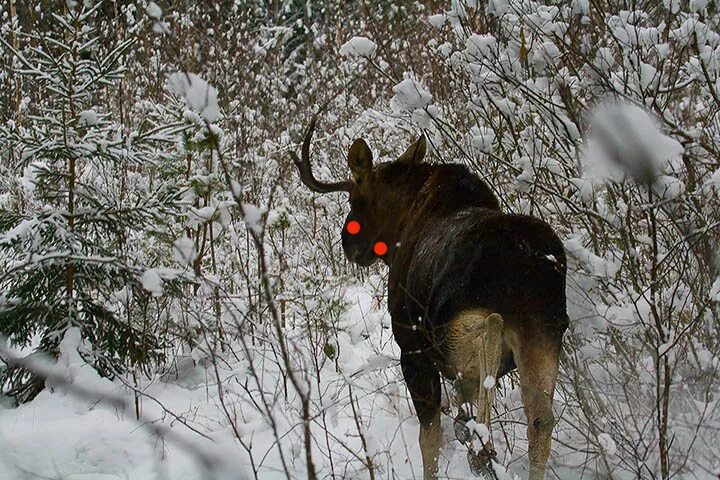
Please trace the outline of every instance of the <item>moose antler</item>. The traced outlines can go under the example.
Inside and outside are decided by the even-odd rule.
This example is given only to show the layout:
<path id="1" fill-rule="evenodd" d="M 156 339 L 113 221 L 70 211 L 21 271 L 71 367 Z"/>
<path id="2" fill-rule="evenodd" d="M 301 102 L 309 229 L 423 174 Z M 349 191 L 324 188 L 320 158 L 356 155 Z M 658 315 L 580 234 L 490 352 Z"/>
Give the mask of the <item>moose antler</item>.
<path id="1" fill-rule="evenodd" d="M 299 171 L 300 177 L 303 183 L 312 190 L 319 193 L 324 193 L 342 191 L 350 192 L 353 182 L 349 180 L 331 183 L 322 182 L 316 179 L 313 175 L 309 156 L 310 144 L 317 120 L 318 114 L 315 114 L 312 119 L 309 125 L 305 135 L 301 151 L 302 159 L 299 158 L 295 152 L 291 152 L 292 158 Z"/>

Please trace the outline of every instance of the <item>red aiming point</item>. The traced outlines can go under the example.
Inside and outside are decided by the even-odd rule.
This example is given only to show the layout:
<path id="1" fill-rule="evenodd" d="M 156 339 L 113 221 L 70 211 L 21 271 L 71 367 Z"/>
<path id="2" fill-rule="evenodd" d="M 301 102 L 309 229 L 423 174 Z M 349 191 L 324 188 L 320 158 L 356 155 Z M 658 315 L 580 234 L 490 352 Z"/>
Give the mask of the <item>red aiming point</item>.
<path id="1" fill-rule="evenodd" d="M 354 220 L 353 220 L 349 222 L 348 223 L 346 227 L 347 232 L 352 235 L 355 235 L 359 233 L 361 229 L 361 227 L 360 223 Z"/>
<path id="2" fill-rule="evenodd" d="M 388 249 L 387 244 L 384 242 L 376 242 L 374 245 L 373 250 L 376 255 L 381 256 L 385 255 L 387 253 Z"/>

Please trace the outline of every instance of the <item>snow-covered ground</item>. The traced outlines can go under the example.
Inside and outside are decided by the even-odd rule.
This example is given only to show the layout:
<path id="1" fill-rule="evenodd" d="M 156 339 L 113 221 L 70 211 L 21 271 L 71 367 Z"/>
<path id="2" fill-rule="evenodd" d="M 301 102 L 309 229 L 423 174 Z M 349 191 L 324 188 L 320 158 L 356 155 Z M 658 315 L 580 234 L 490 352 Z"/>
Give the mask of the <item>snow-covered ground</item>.
<path id="1" fill-rule="evenodd" d="M 250 456 L 235 437 L 235 429 L 249 448 L 260 479 L 287 478 L 268 417 L 256 403 L 262 402 L 249 372 L 247 358 L 228 356 L 216 362 L 227 415 L 220 400 L 215 368 L 207 358 L 196 361 L 187 356 L 179 360 L 174 370 L 162 376 L 138 382 L 143 395 L 140 401 L 142 421 L 137 422 L 133 394 L 122 382 L 102 379 L 73 352 L 66 348 L 57 364 L 66 366 L 75 384 L 109 394 L 121 393 L 127 396 L 127 408 L 105 402 L 101 393 L 91 398 L 78 398 L 62 388 L 48 388 L 32 401 L 16 408 L 0 409 L 0 479 L 60 478 L 65 479 L 189 479 L 228 478 L 253 478 Z M 337 362 L 325 358 L 320 381 L 311 380 L 313 449 L 314 460 L 321 478 L 368 478 L 362 435 L 377 478 L 421 478 L 417 422 L 398 366 L 398 351 L 391 337 L 389 317 L 372 287 L 351 287 L 344 293 L 351 305 L 340 326 Z M 279 435 L 285 461 L 293 478 L 307 477 L 297 401 L 290 385 L 284 384 L 271 351 L 253 351 L 253 361 L 263 365 L 260 377 Z M 494 430 L 501 461 L 520 476 L 524 470 L 525 445 L 520 440 L 510 455 L 503 435 L 519 438 L 511 423 L 523 420 L 518 390 L 503 390 L 498 411 L 503 411 L 504 428 Z M 443 478 L 469 478 L 465 448 L 456 441 L 452 429 L 453 411 L 443 414 L 444 446 L 440 462 Z M 210 452 L 214 467 L 209 472 L 192 453 L 169 437 L 158 437 L 158 428 L 148 429 L 146 422 L 160 423 L 202 452 Z"/>

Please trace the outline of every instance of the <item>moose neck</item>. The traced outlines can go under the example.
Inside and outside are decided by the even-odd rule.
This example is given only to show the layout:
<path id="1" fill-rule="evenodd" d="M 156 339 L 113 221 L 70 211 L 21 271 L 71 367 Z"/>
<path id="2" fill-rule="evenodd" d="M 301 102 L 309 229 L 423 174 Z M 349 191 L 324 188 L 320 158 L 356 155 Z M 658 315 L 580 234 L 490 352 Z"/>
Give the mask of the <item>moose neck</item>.
<path id="1" fill-rule="evenodd" d="M 441 218 L 453 214 L 470 207 L 484 208 L 490 210 L 500 210 L 499 202 L 492 191 L 478 176 L 470 172 L 467 167 L 459 164 L 429 164 L 423 163 L 415 167 L 401 194 L 394 199 L 396 211 L 400 212 L 392 236 L 388 239 L 394 246 L 399 243 L 402 250 L 412 251 L 416 242 L 431 225 Z M 383 258 L 383 262 L 390 266 L 393 262 L 397 248 L 391 248 L 388 255 Z"/>

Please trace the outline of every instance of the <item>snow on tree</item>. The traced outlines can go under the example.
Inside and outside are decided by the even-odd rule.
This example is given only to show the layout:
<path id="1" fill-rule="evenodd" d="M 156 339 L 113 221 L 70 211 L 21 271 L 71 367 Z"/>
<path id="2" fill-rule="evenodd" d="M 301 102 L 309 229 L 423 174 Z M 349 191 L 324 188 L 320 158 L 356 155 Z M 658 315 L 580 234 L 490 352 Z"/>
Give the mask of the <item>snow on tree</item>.
<path id="1" fill-rule="evenodd" d="M 33 47 L 23 51 L 14 50 L 15 73 L 36 84 L 42 95 L 29 109 L 31 120 L 17 128 L 0 127 L 0 141 L 15 151 L 26 171 L 22 181 L 26 205 L 20 210 L 0 208 L 0 249 L 5 272 L 1 279 L 0 332 L 14 344 L 32 348 L 34 352 L 56 355 L 67 330 L 76 328 L 84 340 L 83 357 L 105 375 L 112 376 L 131 366 L 145 364 L 161 357 L 162 340 L 156 336 L 154 322 L 147 315 L 152 309 L 150 296 L 142 287 L 146 282 L 137 249 L 129 245 L 153 225 L 174 197 L 173 190 L 152 191 L 145 182 L 129 180 L 127 173 L 147 161 L 121 132 L 122 128 L 98 102 L 103 89 L 119 80 L 124 70 L 120 60 L 135 42 L 131 38 L 106 51 L 102 48 L 93 20 L 102 4 L 89 8 L 77 6 L 63 14 L 52 14 L 49 30 L 32 34 Z M 44 387 L 41 379 L 29 376 L 23 370 L 11 368 L 3 372 L 2 382 L 19 401 L 28 401 Z"/>

